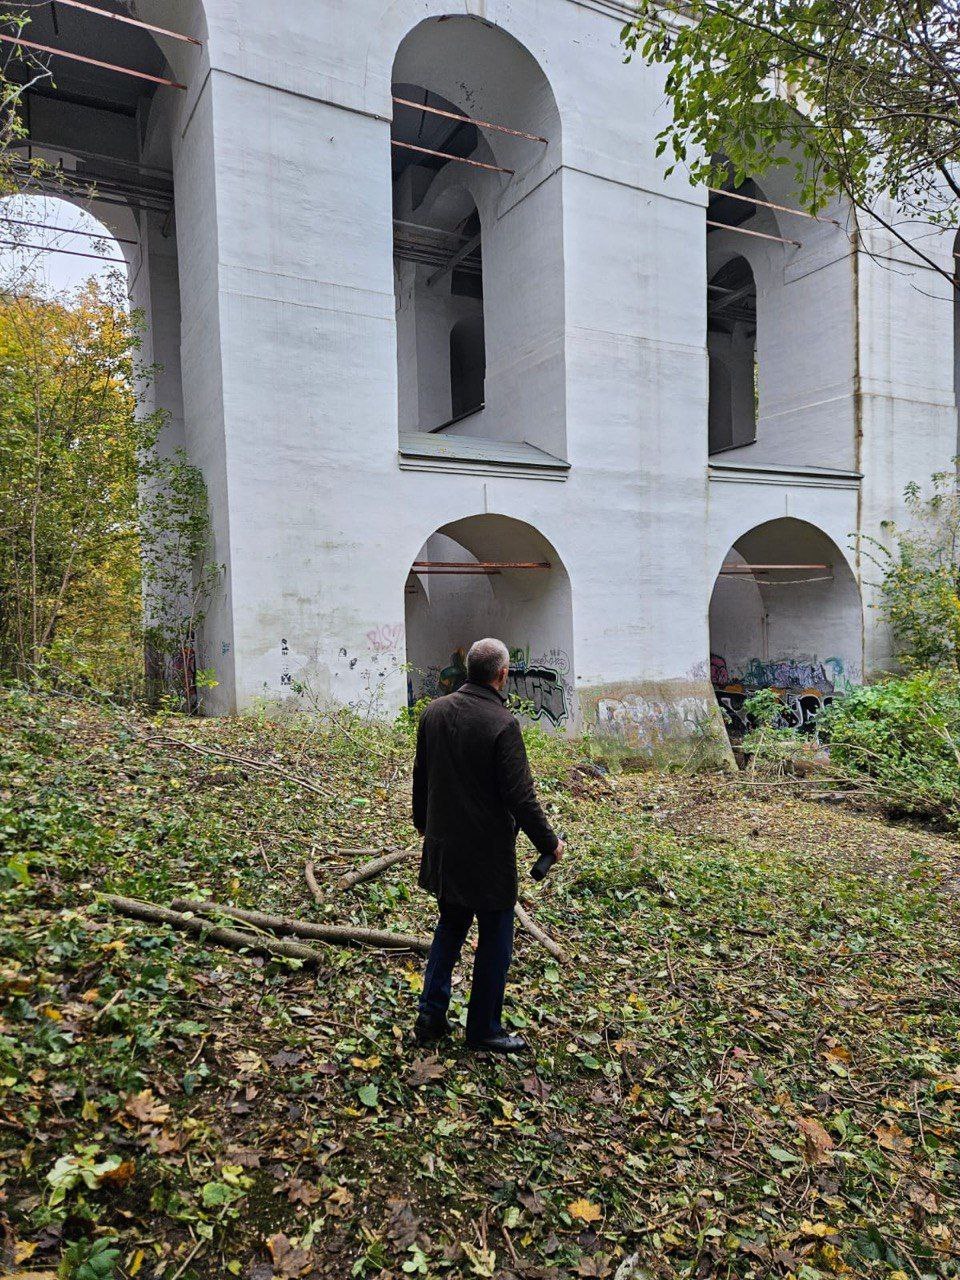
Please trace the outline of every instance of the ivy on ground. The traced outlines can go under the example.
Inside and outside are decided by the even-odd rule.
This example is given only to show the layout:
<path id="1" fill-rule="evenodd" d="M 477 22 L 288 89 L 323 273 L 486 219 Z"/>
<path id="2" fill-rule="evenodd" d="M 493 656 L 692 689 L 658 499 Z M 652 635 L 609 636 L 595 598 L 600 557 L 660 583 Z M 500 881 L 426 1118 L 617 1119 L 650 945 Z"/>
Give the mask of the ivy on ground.
<path id="1" fill-rule="evenodd" d="M 571 850 L 528 903 L 572 957 L 562 966 L 520 934 L 506 1017 L 532 1041 L 533 1055 L 517 1062 L 474 1058 L 462 1048 L 465 972 L 454 989 L 455 1038 L 430 1053 L 409 1037 L 422 963 L 413 957 L 329 948 L 318 973 L 238 955 L 110 914 L 97 900 L 101 890 L 156 900 L 203 896 L 278 913 L 425 932 L 432 920 L 409 861 L 348 892 L 335 886 L 354 849 L 400 848 L 415 841 L 408 819 L 410 726 L 378 729 L 342 719 L 335 728 L 258 718 L 213 722 L 121 712 L 73 699 L 8 691 L 0 704 L 0 1223 L 5 1227 L 2 1261 L 77 1277 L 439 1277 L 797 1277 L 960 1277 L 957 1116 L 960 1099 L 960 975 L 955 840 L 739 778 L 607 774 L 585 747 L 531 734 L 530 747 L 544 798 Z M 302 880 L 308 856 L 329 896 L 318 908 Z"/>

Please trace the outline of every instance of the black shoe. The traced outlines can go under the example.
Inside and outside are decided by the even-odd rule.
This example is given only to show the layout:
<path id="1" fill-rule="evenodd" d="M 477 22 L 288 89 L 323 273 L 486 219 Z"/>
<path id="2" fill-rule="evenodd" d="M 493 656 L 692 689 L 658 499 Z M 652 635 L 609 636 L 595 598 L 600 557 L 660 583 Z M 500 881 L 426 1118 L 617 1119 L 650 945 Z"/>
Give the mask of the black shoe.
<path id="1" fill-rule="evenodd" d="M 437 1017 L 421 1013 L 418 1017 L 414 1026 L 414 1036 L 418 1044 L 425 1045 L 433 1043 L 452 1034 L 452 1029 L 445 1017 Z"/>
<path id="2" fill-rule="evenodd" d="M 526 1041 L 520 1036 L 514 1035 L 502 1031 L 484 1039 L 475 1041 L 468 1041 L 468 1047 L 476 1051 L 484 1051 L 503 1054 L 509 1054 L 525 1052 L 529 1047 Z"/>

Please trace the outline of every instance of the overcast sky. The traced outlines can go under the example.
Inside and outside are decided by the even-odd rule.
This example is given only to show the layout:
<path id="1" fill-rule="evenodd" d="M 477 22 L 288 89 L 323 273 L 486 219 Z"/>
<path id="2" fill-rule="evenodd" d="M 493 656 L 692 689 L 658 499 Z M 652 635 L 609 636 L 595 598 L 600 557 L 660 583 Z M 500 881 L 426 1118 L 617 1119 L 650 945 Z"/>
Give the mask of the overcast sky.
<path id="1" fill-rule="evenodd" d="M 122 258 L 121 248 L 102 224 L 84 210 L 64 200 L 33 195 L 11 197 L 0 202 L 0 239 L 6 243 L 15 238 L 23 247 L 12 247 L 7 243 L 0 244 L 0 281 L 22 280 L 24 271 L 31 273 L 44 292 L 57 293 L 74 289 L 93 275 L 104 276 L 111 270 L 125 271 L 124 264 L 104 260 Z M 46 224 L 42 227 L 18 225 L 13 219 Z M 39 250 L 26 245 L 44 247 Z"/>

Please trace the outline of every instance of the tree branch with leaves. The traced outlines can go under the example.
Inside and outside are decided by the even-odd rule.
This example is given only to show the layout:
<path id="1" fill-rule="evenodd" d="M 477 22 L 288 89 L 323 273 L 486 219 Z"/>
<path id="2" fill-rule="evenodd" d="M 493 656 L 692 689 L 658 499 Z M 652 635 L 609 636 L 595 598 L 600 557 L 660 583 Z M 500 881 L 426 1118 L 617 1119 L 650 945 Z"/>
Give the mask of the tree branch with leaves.
<path id="1" fill-rule="evenodd" d="M 684 164 L 694 182 L 721 188 L 733 177 L 735 183 L 784 166 L 791 170 L 798 202 L 813 213 L 839 195 L 870 216 L 927 264 L 952 279 L 953 271 L 923 252 L 884 211 L 890 201 L 905 217 L 953 227 L 960 209 L 960 10 L 955 3 L 909 3 L 901 0 L 712 0 L 641 0 L 636 18 L 621 31 L 628 60 L 635 55 L 666 70 L 665 88 L 673 116 L 658 136 L 658 155 L 669 155 L 669 171 Z"/>

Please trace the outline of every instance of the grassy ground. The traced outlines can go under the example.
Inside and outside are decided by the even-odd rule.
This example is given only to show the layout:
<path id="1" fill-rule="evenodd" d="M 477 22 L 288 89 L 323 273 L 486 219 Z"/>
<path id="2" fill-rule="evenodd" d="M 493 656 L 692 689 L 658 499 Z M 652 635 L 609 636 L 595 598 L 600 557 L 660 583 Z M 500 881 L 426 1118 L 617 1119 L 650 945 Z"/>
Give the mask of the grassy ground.
<path id="1" fill-rule="evenodd" d="M 471 1057 L 458 1040 L 431 1056 L 409 1040 L 421 964 L 415 957 L 328 948 L 318 974 L 229 952 L 111 914 L 97 899 L 104 889 L 165 903 L 184 893 L 293 915 L 425 932 L 432 920 L 409 863 L 346 893 L 335 888 L 343 847 L 399 847 L 414 841 L 408 818 L 410 735 L 348 724 L 330 733 L 261 721 L 159 721 L 16 691 L 0 700 L 0 1214 L 6 1262 L 77 1276 L 225 1277 L 673 1277 L 960 1276 L 958 844 L 945 837 L 739 779 L 649 774 L 602 779 L 576 768 L 583 750 L 535 737 L 531 746 L 545 801 L 570 842 L 570 856 L 527 901 L 572 957 L 562 966 L 521 935 L 508 998 L 510 1021 L 534 1042 L 535 1057 L 509 1063 Z M 329 898 L 321 910 L 307 894 L 302 867 L 312 853 Z M 324 795 L 222 753 L 309 778 Z M 456 986 L 454 1013 L 463 1022 L 463 984 Z"/>

